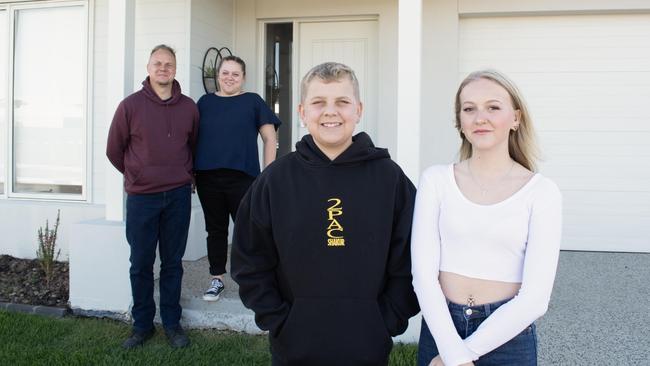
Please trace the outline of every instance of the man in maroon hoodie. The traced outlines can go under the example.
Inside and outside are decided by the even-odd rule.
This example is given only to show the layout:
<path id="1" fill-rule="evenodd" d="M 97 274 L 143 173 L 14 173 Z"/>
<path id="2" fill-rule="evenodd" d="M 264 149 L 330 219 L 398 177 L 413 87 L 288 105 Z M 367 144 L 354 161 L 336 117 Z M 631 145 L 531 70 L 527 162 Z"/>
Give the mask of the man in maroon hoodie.
<path id="1" fill-rule="evenodd" d="M 107 158 L 124 176 L 124 186 L 127 193 L 126 224 L 126 235 L 130 248 L 130 277 L 133 300 L 132 315 L 134 321 L 132 334 L 123 344 L 123 348 L 130 349 L 141 345 L 155 333 L 153 322 L 156 309 L 153 297 L 153 267 L 158 246 L 161 261 L 160 274 L 160 313 L 165 333 L 172 347 L 185 347 L 190 343 L 179 323 L 182 309 L 179 303 L 183 270 L 182 259 L 185 250 L 190 220 L 193 153 L 197 137 L 199 116 L 195 103 L 188 97 L 182 94 L 179 83 L 175 80 L 176 60 L 174 50 L 167 45 L 159 45 L 152 50 L 147 67 L 148 77 L 144 80 L 142 89 L 124 99 L 117 108 L 109 132 L 107 144 Z"/>

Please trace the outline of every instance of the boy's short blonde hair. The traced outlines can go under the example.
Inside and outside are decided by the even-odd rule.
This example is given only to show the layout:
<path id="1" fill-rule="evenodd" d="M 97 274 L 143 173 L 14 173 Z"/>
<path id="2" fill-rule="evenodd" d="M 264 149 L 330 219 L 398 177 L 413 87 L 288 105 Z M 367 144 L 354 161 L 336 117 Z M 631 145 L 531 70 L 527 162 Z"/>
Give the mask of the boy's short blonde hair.
<path id="1" fill-rule="evenodd" d="M 309 84 L 315 77 L 326 83 L 333 82 L 337 82 L 346 77 L 352 84 L 355 97 L 360 102 L 359 85 L 358 80 L 353 70 L 348 66 L 340 63 L 332 62 L 325 62 L 314 67 L 306 73 L 301 82 L 300 90 L 301 100 L 301 104 L 305 100 Z"/>

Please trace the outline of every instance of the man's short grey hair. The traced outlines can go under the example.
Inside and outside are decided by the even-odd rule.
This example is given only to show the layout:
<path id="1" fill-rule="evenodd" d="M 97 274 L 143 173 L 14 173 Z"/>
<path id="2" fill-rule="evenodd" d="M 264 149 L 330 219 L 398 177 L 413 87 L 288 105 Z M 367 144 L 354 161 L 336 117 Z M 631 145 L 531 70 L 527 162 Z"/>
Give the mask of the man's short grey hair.
<path id="1" fill-rule="evenodd" d="M 352 84 L 355 97 L 358 101 L 360 100 L 359 87 L 359 82 L 353 70 L 348 66 L 340 63 L 332 62 L 325 62 L 314 67 L 306 73 L 301 82 L 301 102 L 304 102 L 306 97 L 309 84 L 315 77 L 326 83 L 333 82 L 338 82 L 344 78 L 348 78 Z"/>
<path id="2" fill-rule="evenodd" d="M 174 60 L 176 59 L 175 50 L 171 47 L 167 45 L 163 44 L 159 44 L 153 48 L 150 54 L 150 57 L 156 52 L 160 50 L 164 50 L 168 52 L 173 56 Z"/>

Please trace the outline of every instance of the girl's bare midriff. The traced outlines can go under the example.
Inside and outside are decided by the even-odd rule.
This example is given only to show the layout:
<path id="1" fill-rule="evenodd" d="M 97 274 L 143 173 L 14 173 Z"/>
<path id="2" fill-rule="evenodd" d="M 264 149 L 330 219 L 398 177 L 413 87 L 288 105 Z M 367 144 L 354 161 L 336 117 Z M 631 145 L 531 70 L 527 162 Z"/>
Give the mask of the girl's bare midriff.
<path id="1" fill-rule="evenodd" d="M 474 305 L 478 305 L 496 302 L 514 297 L 518 292 L 522 283 L 515 283 L 487 280 L 472 278 L 449 272 L 440 271 L 439 280 L 443 293 L 448 300 L 454 303 L 461 304 L 467 304 L 470 297 L 474 300 Z"/>

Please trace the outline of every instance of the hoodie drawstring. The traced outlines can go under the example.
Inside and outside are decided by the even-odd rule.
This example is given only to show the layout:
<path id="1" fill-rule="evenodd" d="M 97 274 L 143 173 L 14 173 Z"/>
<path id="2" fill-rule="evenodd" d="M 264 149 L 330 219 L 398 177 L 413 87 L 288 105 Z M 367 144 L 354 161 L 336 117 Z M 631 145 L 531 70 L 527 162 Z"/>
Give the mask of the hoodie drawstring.
<path id="1" fill-rule="evenodd" d="M 171 136 L 171 118 L 169 112 L 169 104 L 165 103 L 166 108 L 166 112 L 167 122 L 168 136 L 166 137 L 170 138 Z"/>

